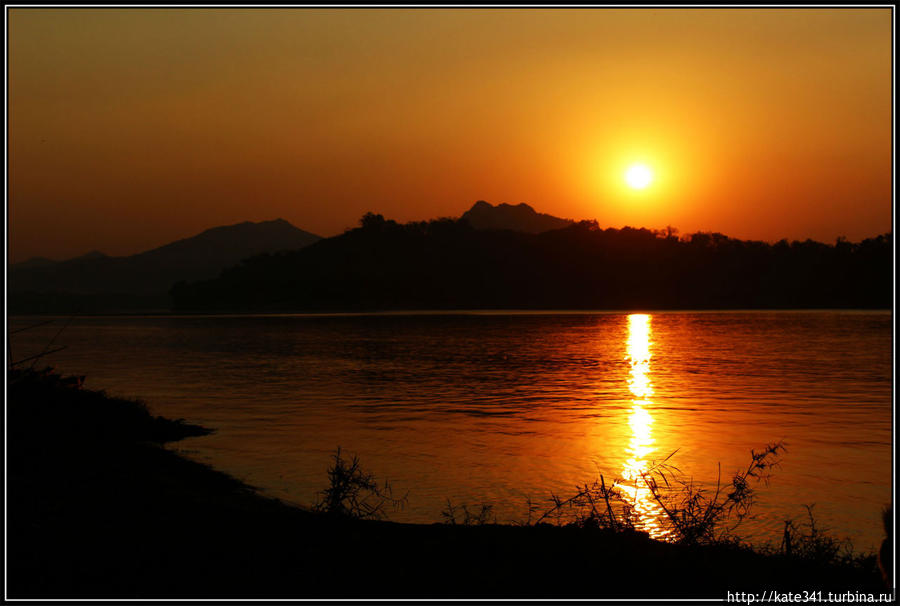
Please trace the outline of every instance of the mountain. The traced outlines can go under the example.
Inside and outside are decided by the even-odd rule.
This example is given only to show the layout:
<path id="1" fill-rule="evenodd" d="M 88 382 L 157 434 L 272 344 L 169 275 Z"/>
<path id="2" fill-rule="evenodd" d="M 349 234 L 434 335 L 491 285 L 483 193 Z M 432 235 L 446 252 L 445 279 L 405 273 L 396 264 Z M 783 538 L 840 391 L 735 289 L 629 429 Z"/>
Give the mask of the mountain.
<path id="1" fill-rule="evenodd" d="M 130 297 L 164 296 L 175 282 L 213 278 L 226 268 L 239 263 L 242 259 L 263 253 L 302 248 L 320 239 L 317 235 L 298 229 L 283 219 L 255 223 L 249 222 L 212 228 L 192 237 L 176 241 L 148 251 L 125 257 L 110 257 L 96 251 L 65 261 L 44 263 L 31 260 L 9 266 L 7 290 L 11 293 L 52 293 L 61 300 L 88 296 L 91 301 L 103 300 L 99 295 L 112 295 Z M 18 297 L 19 302 L 33 299 Z"/>
<path id="2" fill-rule="evenodd" d="M 174 309 L 189 311 L 361 311 L 431 309 L 645 309 L 826 308 L 890 308 L 892 299 L 892 236 L 887 234 L 855 244 L 839 242 L 833 246 L 811 241 L 773 244 L 733 239 L 720 234 L 698 233 L 684 238 L 645 229 L 600 229 L 596 223 L 585 221 L 538 234 L 501 230 L 477 230 L 466 220 L 444 219 L 403 225 L 371 213 L 362 218 L 360 227 L 302 249 L 250 258 L 212 280 L 178 284 L 172 290 Z"/>
<path id="3" fill-rule="evenodd" d="M 494 206 L 481 199 L 462 215 L 461 219 L 466 220 L 474 229 L 491 230 L 509 230 L 526 233 L 539 233 L 564 228 L 572 225 L 574 221 L 536 212 L 531 206 L 523 203 L 514 206 L 505 203 Z"/>

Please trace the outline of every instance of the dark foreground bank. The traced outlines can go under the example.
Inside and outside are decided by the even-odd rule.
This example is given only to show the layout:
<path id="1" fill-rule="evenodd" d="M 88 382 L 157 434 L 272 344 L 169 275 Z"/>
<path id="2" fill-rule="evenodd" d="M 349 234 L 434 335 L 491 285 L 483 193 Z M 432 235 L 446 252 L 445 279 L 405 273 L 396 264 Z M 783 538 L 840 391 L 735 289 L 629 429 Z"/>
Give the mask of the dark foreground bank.
<path id="1" fill-rule="evenodd" d="M 702 597 L 725 599 L 730 591 L 884 592 L 874 557 L 851 564 L 824 564 L 777 555 L 764 555 L 736 546 L 686 547 L 654 541 L 639 533 L 559 526 L 463 525 L 416 525 L 348 519 L 303 510 L 260 495 L 237 480 L 165 449 L 163 444 L 209 431 L 188 423 L 153 417 L 140 402 L 111 398 L 49 372 L 8 371 L 7 598 L 647 598 Z"/>

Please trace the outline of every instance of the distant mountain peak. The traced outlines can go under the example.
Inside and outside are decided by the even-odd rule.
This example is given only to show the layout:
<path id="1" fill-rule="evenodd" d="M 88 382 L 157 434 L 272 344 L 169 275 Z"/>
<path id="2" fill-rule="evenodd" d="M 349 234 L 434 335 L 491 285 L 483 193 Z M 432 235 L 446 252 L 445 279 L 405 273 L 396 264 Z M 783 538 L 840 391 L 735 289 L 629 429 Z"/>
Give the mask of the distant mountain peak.
<path id="1" fill-rule="evenodd" d="M 235 262 L 241 258 L 268 251 L 300 248 L 320 239 L 320 237 L 297 228 L 287 221 L 281 218 L 272 220 L 257 222 L 246 221 L 234 224 L 210 228 L 192 237 L 179 240 L 151 250 L 143 252 L 138 256 L 171 255 L 184 256 L 186 261 L 196 261 L 213 251 L 208 248 L 212 243 L 217 249 L 230 249 L 228 256 L 234 257 L 233 253 L 240 251 L 241 256 L 231 262 Z M 221 252 L 213 253 L 217 259 Z"/>
<path id="2" fill-rule="evenodd" d="M 479 200 L 467 211 L 460 218 L 467 220 L 475 229 L 490 229 L 509 230 L 528 233 L 538 233 L 564 228 L 575 222 L 535 211 L 533 207 L 525 203 L 514 205 L 503 203 L 495 206 L 483 200 Z"/>
<path id="3" fill-rule="evenodd" d="M 292 242 L 295 238 L 308 239 L 312 241 L 320 239 L 317 235 L 299 229 L 283 218 L 275 219 L 257 222 L 247 221 L 209 228 L 191 237 L 175 241 L 158 248 L 160 249 L 199 239 L 218 238 L 222 237 L 237 238 L 248 237 L 255 240 L 263 239 L 271 237 L 277 240 L 287 239 Z M 150 250 L 140 254 L 145 254 L 154 251 Z"/>
<path id="4" fill-rule="evenodd" d="M 20 292 L 59 292 L 83 294 L 109 293 L 126 294 L 164 294 L 176 282 L 213 278 L 225 269 L 239 264 L 242 260 L 264 253 L 300 249 L 322 239 L 316 235 L 297 228 L 284 219 L 279 218 L 256 223 L 248 221 L 235 224 L 209 228 L 198 234 L 129 256 L 111 257 L 97 251 L 63 262 L 29 262 L 10 267 L 13 272 L 8 281 L 9 289 Z"/>

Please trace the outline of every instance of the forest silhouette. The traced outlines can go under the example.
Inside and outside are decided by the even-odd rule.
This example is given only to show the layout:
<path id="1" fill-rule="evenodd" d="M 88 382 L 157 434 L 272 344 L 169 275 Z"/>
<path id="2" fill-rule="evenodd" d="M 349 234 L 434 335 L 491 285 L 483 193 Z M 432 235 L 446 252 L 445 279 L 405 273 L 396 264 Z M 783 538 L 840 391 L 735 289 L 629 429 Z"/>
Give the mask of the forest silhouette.
<path id="1" fill-rule="evenodd" d="M 831 245 L 810 240 L 774 243 L 738 240 L 719 233 L 701 232 L 679 237 L 676 230 L 620 229 L 601 229 L 595 221 L 582 221 L 560 229 L 535 234 L 504 230 L 476 229 L 465 219 L 444 219 L 402 224 L 368 212 L 360 221 L 360 226 L 302 249 L 253 256 L 211 280 L 177 283 L 171 290 L 174 309 L 181 311 L 363 311 L 420 309 L 714 309 L 819 308 L 890 308 L 892 300 L 892 235 L 887 233 L 855 244 L 840 238 Z"/>

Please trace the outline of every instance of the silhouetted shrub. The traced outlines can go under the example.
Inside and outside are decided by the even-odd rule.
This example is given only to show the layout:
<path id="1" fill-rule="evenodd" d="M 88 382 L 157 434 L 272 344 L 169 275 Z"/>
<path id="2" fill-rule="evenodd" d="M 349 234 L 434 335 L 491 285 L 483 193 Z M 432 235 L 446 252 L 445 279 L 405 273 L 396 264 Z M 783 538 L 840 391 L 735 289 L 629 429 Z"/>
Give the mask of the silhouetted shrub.
<path id="1" fill-rule="evenodd" d="M 393 498 L 391 486 L 387 481 L 380 488 L 373 474 L 361 468 L 358 456 L 354 454 L 350 461 L 344 460 L 340 446 L 333 456 L 334 463 L 328 470 L 329 486 L 320 493 L 320 498 L 314 507 L 318 511 L 332 515 L 365 519 L 381 519 L 386 517 L 385 506 L 390 505 L 396 508 L 404 506 L 407 496 L 397 499 Z"/>
<path id="2" fill-rule="evenodd" d="M 791 558 L 807 561 L 817 565 L 858 565 L 865 562 L 871 567 L 872 555 L 866 554 L 861 556 L 854 553 L 853 546 L 849 539 L 836 537 L 831 534 L 816 521 L 813 512 L 814 505 L 804 505 L 806 512 L 806 520 L 799 524 L 792 520 L 786 520 L 783 539 L 780 549 L 781 555 Z"/>
<path id="3" fill-rule="evenodd" d="M 477 511 L 470 511 L 467 504 L 455 505 L 447 498 L 447 504 L 441 514 L 445 524 L 455 525 L 459 524 L 467 526 L 477 525 L 479 526 L 491 523 L 496 523 L 496 517 L 493 513 L 493 505 L 486 503 L 481 503 Z"/>
<path id="4" fill-rule="evenodd" d="M 598 481 L 580 486 L 575 494 L 565 499 L 551 494 L 552 506 L 536 519 L 535 524 L 554 519 L 557 524 L 607 528 L 618 531 L 635 529 L 636 525 L 636 488 L 646 489 L 665 515 L 659 522 L 670 540 L 690 545 L 699 544 L 721 544 L 735 540 L 734 530 L 749 515 L 754 499 L 754 490 L 750 482 L 767 482 L 771 468 L 778 464 L 778 456 L 785 448 L 782 442 L 767 445 L 762 451 L 751 451 L 751 460 L 747 468 L 734 474 L 728 486 L 723 486 L 718 480 L 715 489 L 711 492 L 695 484 L 668 462 L 674 453 L 640 473 L 634 481 L 634 486 L 626 486 L 620 478 L 608 483 L 602 474 Z"/>

